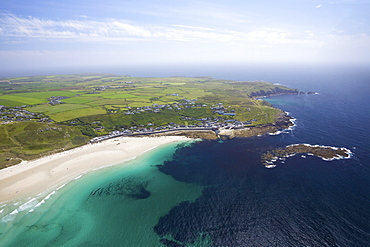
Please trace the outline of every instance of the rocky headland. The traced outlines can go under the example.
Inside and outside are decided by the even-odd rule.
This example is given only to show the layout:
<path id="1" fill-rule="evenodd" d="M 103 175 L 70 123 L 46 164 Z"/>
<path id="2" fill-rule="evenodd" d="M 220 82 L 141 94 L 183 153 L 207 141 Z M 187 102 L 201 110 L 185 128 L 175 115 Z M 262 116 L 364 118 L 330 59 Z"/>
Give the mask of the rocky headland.
<path id="1" fill-rule="evenodd" d="M 247 126 L 243 128 L 222 128 L 215 130 L 184 130 L 174 131 L 163 133 L 150 135 L 153 136 L 164 136 L 168 135 L 173 136 L 183 136 L 191 138 L 199 138 L 207 140 L 212 140 L 223 139 L 221 140 L 231 139 L 237 137 L 248 137 L 259 136 L 267 134 L 272 134 L 270 135 L 278 134 L 285 129 L 288 129 L 294 125 L 294 118 L 290 117 L 286 113 L 282 113 L 276 120 L 274 123 L 254 126 Z"/>
<path id="2" fill-rule="evenodd" d="M 304 144 L 294 144 L 286 146 L 285 148 L 279 148 L 262 154 L 261 159 L 262 164 L 268 168 L 272 168 L 276 166 L 275 163 L 279 160 L 285 160 L 285 158 L 294 156 L 298 154 L 301 154 L 303 158 L 307 155 L 315 156 L 321 158 L 326 161 L 329 161 L 339 159 L 346 159 L 350 158 L 352 154 L 350 150 L 346 148 L 342 148 L 327 146 L 316 145 Z"/>

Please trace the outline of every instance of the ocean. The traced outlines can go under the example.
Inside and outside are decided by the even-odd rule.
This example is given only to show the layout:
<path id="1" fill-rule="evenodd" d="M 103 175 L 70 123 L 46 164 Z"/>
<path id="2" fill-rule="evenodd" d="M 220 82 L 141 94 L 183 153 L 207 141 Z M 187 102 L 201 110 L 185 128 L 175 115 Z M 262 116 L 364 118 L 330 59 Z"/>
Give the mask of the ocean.
<path id="1" fill-rule="evenodd" d="M 277 135 L 267 135 L 250 138 L 236 138 L 225 141 L 205 141 L 166 145 L 151 151 L 131 161 L 131 166 L 117 166 L 99 170 L 83 176 L 50 193 L 31 198 L 24 202 L 14 202 L 0 206 L 0 246 L 360 246 L 370 246 L 370 82 L 370 72 L 363 68 L 354 67 L 276 68 L 244 68 L 240 66 L 217 71 L 210 69 L 204 72 L 217 78 L 240 80 L 261 79 L 286 85 L 304 91 L 313 91 L 319 94 L 281 95 L 264 99 L 296 119 L 294 128 Z M 352 153 L 352 158 L 329 161 L 325 161 L 318 157 L 298 155 L 276 162 L 274 169 L 266 169 L 261 162 L 261 155 L 267 151 L 297 143 L 348 148 Z"/>

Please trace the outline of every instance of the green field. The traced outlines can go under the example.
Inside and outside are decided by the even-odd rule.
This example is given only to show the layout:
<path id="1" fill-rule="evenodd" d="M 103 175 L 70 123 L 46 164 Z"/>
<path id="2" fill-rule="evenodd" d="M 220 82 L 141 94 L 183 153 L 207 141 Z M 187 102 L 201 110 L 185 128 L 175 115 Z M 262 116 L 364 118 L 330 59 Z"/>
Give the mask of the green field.
<path id="1" fill-rule="evenodd" d="M 139 97 L 139 96 L 131 94 L 118 92 L 114 92 L 110 93 L 104 93 L 100 94 L 100 97 L 110 99 L 126 99 Z"/>
<path id="2" fill-rule="evenodd" d="M 76 118 L 87 116 L 97 115 L 106 113 L 106 111 L 100 107 L 87 107 L 89 108 L 85 108 L 79 109 L 66 111 L 50 114 L 51 119 L 52 119 L 57 122 L 60 122 L 70 120 Z"/>
<path id="3" fill-rule="evenodd" d="M 78 104 L 62 104 L 51 106 L 53 105 L 46 104 L 42 104 L 44 105 L 39 105 L 32 107 L 28 107 L 29 111 L 34 112 L 42 112 L 48 115 L 62 112 L 67 111 L 75 110 L 80 109 L 86 108 L 90 107 L 88 105 Z"/>
<path id="4" fill-rule="evenodd" d="M 92 96 L 89 96 L 85 97 L 76 97 L 65 99 L 64 98 L 63 102 L 71 104 L 84 104 L 89 103 L 91 102 L 100 100 L 102 98 Z"/>
<path id="5" fill-rule="evenodd" d="M 6 101 L 13 102 L 14 102 L 13 106 L 32 105 L 46 103 L 47 101 L 47 99 L 37 98 L 32 97 L 28 97 L 23 94 L 21 94 L 25 96 L 18 96 L 17 94 L 13 94 L 15 95 L 0 95 L 0 102 L 7 106 Z"/>

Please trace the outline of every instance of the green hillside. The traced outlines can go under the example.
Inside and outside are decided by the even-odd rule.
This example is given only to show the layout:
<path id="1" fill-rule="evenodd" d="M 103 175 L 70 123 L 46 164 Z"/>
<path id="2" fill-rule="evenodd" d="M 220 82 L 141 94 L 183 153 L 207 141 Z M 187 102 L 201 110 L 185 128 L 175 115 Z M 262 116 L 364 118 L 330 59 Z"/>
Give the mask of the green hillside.
<path id="1" fill-rule="evenodd" d="M 20 159 L 25 159 L 25 160 L 37 158 L 49 153 L 51 153 L 57 150 L 69 149 L 75 147 L 85 144 L 89 139 L 88 137 L 84 136 L 78 128 L 74 127 L 59 125 L 48 123 L 26 122 L 19 122 L 15 123 L 5 124 L 0 125 L 0 169 L 14 164 L 19 163 Z"/>

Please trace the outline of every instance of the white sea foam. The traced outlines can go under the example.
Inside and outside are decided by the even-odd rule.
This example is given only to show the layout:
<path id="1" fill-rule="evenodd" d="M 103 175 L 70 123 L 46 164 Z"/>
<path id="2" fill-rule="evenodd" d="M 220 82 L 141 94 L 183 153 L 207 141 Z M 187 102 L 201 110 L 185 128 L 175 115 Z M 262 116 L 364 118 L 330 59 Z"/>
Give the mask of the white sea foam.
<path id="1" fill-rule="evenodd" d="M 56 191 L 54 191 L 52 192 L 45 197 L 44 200 L 48 200 L 50 197 L 56 193 Z"/>
<path id="2" fill-rule="evenodd" d="M 277 166 L 273 164 L 274 165 L 266 165 L 265 167 L 269 169 L 274 168 Z"/>
<path id="3" fill-rule="evenodd" d="M 59 190 L 67 185 L 68 184 L 64 184 L 60 186 L 55 190 Z"/>
<path id="4" fill-rule="evenodd" d="M 28 208 L 32 208 L 39 203 L 38 202 L 36 199 L 37 198 L 32 198 L 32 199 L 21 205 L 18 209 L 20 211 L 24 211 L 30 209 Z"/>
<path id="5" fill-rule="evenodd" d="M 292 126 L 290 126 L 285 130 L 291 131 L 295 129 L 296 125 L 297 118 L 296 120 L 296 118 L 292 118 L 288 120 L 292 123 Z"/>
<path id="6" fill-rule="evenodd" d="M 40 206 L 44 203 L 45 203 L 45 200 L 40 201 L 38 204 L 36 204 L 34 208 L 29 211 L 29 212 L 33 212 L 35 208 L 39 207 Z"/>
<path id="7" fill-rule="evenodd" d="M 267 133 L 270 135 L 278 135 L 282 133 L 282 131 L 277 131 L 272 133 Z"/>
<path id="8" fill-rule="evenodd" d="M 270 160 L 266 160 L 265 162 L 265 164 L 266 162 L 265 167 L 270 169 L 276 167 L 275 162 L 279 160 L 279 157 L 274 157 Z"/>
<path id="9" fill-rule="evenodd" d="M 28 212 L 33 212 L 35 208 L 39 207 L 40 206 L 46 202 L 46 200 L 50 199 L 50 197 L 56 193 L 56 191 L 52 191 L 52 192 L 48 194 L 45 198 L 35 205 L 33 209 Z"/>
<path id="10" fill-rule="evenodd" d="M 5 216 L 0 220 L 3 222 L 8 222 L 14 220 L 14 219 L 19 212 L 16 208 L 15 210 L 14 210 L 9 214 Z"/>

